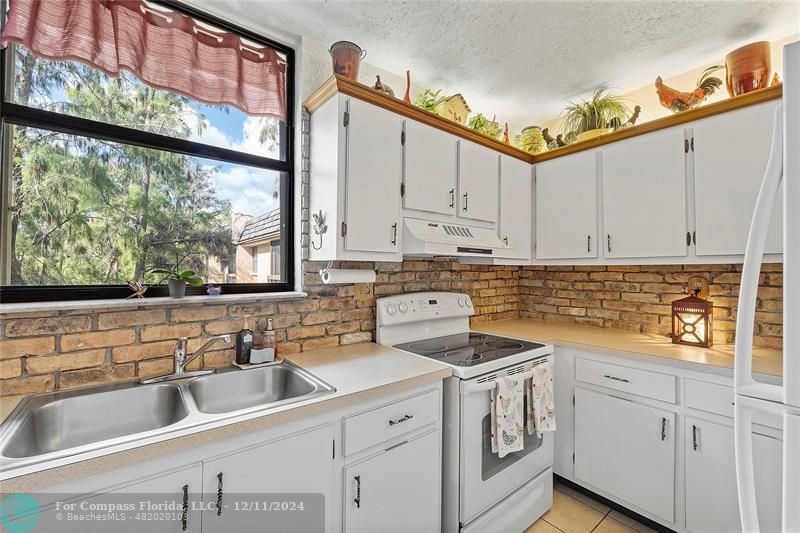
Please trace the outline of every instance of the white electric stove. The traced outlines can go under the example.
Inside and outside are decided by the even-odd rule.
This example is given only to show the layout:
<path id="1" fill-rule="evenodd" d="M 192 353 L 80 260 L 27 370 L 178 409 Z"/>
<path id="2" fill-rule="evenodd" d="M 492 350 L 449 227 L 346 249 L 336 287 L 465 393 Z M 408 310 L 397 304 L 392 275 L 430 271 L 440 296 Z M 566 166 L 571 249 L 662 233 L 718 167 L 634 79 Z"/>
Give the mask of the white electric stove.
<path id="1" fill-rule="evenodd" d="M 552 506 L 553 433 L 524 435 L 524 449 L 501 458 L 491 451 L 490 420 L 490 395 L 499 376 L 527 373 L 535 366 L 552 359 L 553 346 L 524 340 L 487 334 L 470 330 L 468 318 L 474 314 L 471 298 L 463 294 L 439 292 L 424 292 L 380 298 L 377 302 L 377 342 L 417 356 L 435 360 L 452 368 L 454 376 L 446 380 L 444 389 L 443 482 L 443 525 L 446 532 L 522 532 Z"/>

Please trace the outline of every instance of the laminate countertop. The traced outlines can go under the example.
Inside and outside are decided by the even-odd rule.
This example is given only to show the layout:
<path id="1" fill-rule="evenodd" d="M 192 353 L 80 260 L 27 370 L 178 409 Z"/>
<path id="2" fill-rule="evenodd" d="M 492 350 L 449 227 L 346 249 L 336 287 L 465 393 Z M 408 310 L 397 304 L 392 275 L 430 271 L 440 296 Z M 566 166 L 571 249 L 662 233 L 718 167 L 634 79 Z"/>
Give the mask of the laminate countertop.
<path id="1" fill-rule="evenodd" d="M 199 426 L 187 431 L 160 436 L 156 442 L 138 443 L 131 448 L 91 458 L 72 457 L 66 465 L 62 459 L 53 465 L 43 464 L 38 471 L 8 478 L 0 482 L 0 493 L 28 492 L 130 465 L 249 432 L 261 430 L 272 426 L 378 398 L 428 383 L 439 381 L 452 375 L 452 370 L 447 366 L 373 343 L 363 343 L 289 355 L 284 357 L 336 388 L 335 393 L 296 403 L 228 419 L 207 426 Z"/>
<path id="2" fill-rule="evenodd" d="M 728 373 L 733 368 L 734 352 L 734 345 L 715 345 L 710 348 L 702 348 L 673 344 L 669 338 L 611 329 L 569 324 L 561 324 L 529 319 L 511 319 L 500 321 L 477 324 L 472 327 L 477 331 L 564 346 L 589 349 L 594 348 L 609 352 L 649 356 L 663 358 L 664 362 L 683 363 L 690 368 L 699 369 L 696 365 L 705 365 L 709 370 L 722 369 L 729 371 L 715 373 Z M 782 351 L 774 349 L 754 347 L 753 354 L 753 371 L 760 374 L 778 377 L 782 376 Z"/>

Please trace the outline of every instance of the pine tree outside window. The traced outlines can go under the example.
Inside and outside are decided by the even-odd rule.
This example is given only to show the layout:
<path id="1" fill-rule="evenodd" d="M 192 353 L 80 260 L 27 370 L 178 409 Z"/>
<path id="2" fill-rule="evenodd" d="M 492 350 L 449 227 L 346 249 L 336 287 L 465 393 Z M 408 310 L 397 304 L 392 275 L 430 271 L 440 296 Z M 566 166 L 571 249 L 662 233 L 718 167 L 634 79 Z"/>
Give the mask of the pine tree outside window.
<path id="1" fill-rule="evenodd" d="M 293 96 L 294 50 L 171 2 L 158 2 L 151 6 L 190 16 L 210 32 L 236 33 L 249 48 L 274 50 L 285 69 L 285 119 L 266 114 L 249 114 L 233 104 L 209 104 L 180 92 L 152 86 L 123 69 L 115 77 L 79 61 L 51 61 L 12 41 L 0 53 L 2 145 L 0 232 L 0 299 L 3 303 L 71 299 L 116 298 L 128 296 L 127 281 L 155 281 L 148 270 L 172 266 L 177 259 L 211 283 L 223 286 L 223 294 L 293 290 Z M 244 228 L 252 228 L 270 212 L 271 238 L 276 240 L 280 275 L 258 283 L 237 275 L 237 258 L 243 255 L 242 239 Z M 166 287 L 153 287 L 147 296 L 166 296 Z M 204 287 L 193 291 L 203 295 Z"/>

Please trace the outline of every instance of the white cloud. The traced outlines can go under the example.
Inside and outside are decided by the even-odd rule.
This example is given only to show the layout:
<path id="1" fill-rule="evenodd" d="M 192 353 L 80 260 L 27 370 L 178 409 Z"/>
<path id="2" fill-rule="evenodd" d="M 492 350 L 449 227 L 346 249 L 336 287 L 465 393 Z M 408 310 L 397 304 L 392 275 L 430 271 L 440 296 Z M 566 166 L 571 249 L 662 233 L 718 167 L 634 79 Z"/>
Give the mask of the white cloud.
<path id="1" fill-rule="evenodd" d="M 256 216 L 267 212 L 280 206 L 278 200 L 273 198 L 276 182 L 276 172 L 246 167 L 237 166 L 218 173 L 213 180 L 217 191 L 218 198 L 230 201 L 234 212 Z"/>

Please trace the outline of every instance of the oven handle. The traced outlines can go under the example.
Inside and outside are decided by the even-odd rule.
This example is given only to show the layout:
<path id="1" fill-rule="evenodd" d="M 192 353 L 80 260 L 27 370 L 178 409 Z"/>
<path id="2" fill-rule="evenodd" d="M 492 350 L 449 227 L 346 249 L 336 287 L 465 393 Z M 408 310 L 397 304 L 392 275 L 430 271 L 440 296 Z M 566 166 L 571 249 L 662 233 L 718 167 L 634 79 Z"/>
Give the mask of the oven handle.
<path id="1" fill-rule="evenodd" d="M 492 380 L 490 381 L 484 382 L 466 383 L 462 385 L 462 395 L 466 396 L 475 393 L 485 391 L 490 391 L 495 389 L 497 385 L 497 380 Z M 533 374 L 532 368 L 531 370 L 518 374 L 514 374 L 515 376 L 519 376 L 524 379 L 531 379 Z"/>

